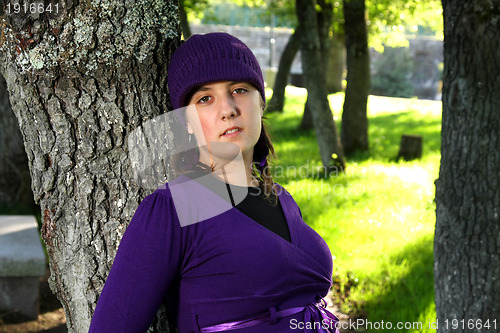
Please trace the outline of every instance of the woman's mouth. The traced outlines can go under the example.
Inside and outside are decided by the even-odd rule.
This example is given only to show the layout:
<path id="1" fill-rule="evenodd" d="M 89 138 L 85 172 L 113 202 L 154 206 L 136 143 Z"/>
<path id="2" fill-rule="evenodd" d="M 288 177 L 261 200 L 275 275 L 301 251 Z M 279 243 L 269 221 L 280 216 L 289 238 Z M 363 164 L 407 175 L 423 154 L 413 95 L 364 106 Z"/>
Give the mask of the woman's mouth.
<path id="1" fill-rule="evenodd" d="M 238 135 L 241 130 L 241 128 L 238 128 L 234 127 L 226 130 L 222 135 L 223 136 L 227 136 L 231 137 L 237 135 Z"/>

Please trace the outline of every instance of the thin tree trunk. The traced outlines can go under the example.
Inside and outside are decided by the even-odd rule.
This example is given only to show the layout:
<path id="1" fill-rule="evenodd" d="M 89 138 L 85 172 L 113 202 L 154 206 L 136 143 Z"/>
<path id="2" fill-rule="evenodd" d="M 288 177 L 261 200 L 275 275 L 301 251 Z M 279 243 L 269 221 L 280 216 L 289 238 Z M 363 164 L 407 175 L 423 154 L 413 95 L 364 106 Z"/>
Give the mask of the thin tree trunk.
<path id="1" fill-rule="evenodd" d="M 192 35 L 189 23 L 185 9 L 184 0 L 179 0 L 179 12 L 180 22 L 182 30 L 182 34 L 185 40 L 186 40 Z"/>
<path id="2" fill-rule="evenodd" d="M 2 75 L 0 75 L 0 205 L 5 207 L 20 206 L 29 209 L 35 209 L 31 185 L 31 181 L 29 173 L 27 156 L 24 148 L 23 141 L 16 118 L 11 108 L 6 83 Z"/>
<path id="3" fill-rule="evenodd" d="M 304 106 L 304 110 L 300 125 L 299 124 L 299 129 L 304 130 L 309 130 L 314 128 L 311 111 L 309 105 L 309 100 L 308 97 Z"/>
<path id="4" fill-rule="evenodd" d="M 335 124 L 328 100 L 324 76 L 324 68 L 321 53 L 320 41 L 314 0 L 296 0 L 296 10 L 299 23 L 304 25 L 304 33 L 301 40 L 301 44 L 302 60 L 305 84 L 308 91 L 308 98 L 323 165 L 327 170 L 336 169 L 345 170 L 345 164 L 342 147 L 339 140 Z"/>
<path id="5" fill-rule="evenodd" d="M 327 78 L 329 75 L 328 71 L 329 67 L 330 41 L 329 33 L 331 28 L 333 17 L 333 5 L 323 0 L 317 2 L 321 9 L 320 11 L 316 13 L 318 25 L 318 31 L 321 53 L 321 59 L 323 67 L 322 73 L 324 78 L 325 86 L 326 87 Z M 308 130 L 313 128 L 313 122 L 309 101 L 307 100 L 304 106 L 303 116 L 299 128 L 301 129 Z M 327 90 L 326 89 L 328 95 L 328 88 Z"/>
<path id="6" fill-rule="evenodd" d="M 434 248 L 435 297 L 437 318 L 439 322 L 438 332 L 499 332 L 500 322 L 500 171 L 500 93 L 500 41 L 497 36 L 500 29 L 500 3 L 486 0 L 473 1 L 443 0 L 444 26 L 444 75 L 441 162 L 439 178 L 436 184 L 436 226 Z M 453 319 L 457 325 L 453 328 Z"/>
<path id="7" fill-rule="evenodd" d="M 289 73 L 294 59 L 300 47 L 300 43 L 302 31 L 300 24 L 290 37 L 281 56 L 273 90 L 273 95 L 268 103 L 266 111 L 271 112 L 275 111 L 282 112 L 283 110 L 285 99 L 285 89 L 287 85 Z"/>
<path id="8" fill-rule="evenodd" d="M 367 36 L 367 32 L 365 16 L 365 0 L 344 0 L 345 34 L 347 54 L 347 83 L 342 118 L 342 127 L 341 134 L 343 147 L 346 154 L 350 154 L 357 150 L 361 151 L 365 151 L 369 149 L 368 138 L 368 129 L 367 104 L 370 87 L 370 63 Z"/>
<path id="9" fill-rule="evenodd" d="M 330 31 L 332 27 L 333 15 L 333 4 L 325 0 L 316 0 L 321 9 L 317 14 L 318 33 L 319 37 L 322 63 L 324 70 L 325 84 L 326 82 L 326 76 L 328 76 L 327 69 L 328 69 L 330 48 Z"/>
<path id="10" fill-rule="evenodd" d="M 49 283 L 65 308 L 69 332 L 87 332 L 96 303 L 114 258 L 120 239 L 138 204 L 147 193 L 136 184 L 129 159 L 127 139 L 132 130 L 148 119 L 167 111 L 168 101 L 166 82 L 168 61 L 171 53 L 179 42 L 180 33 L 177 5 L 176 1 L 144 1 L 127 3 L 115 2 L 80 3 L 70 8 L 61 7 L 61 18 L 49 21 L 43 18 L 33 25 L 22 21 L 23 17 L 7 16 L 0 28 L 0 69 L 6 80 L 10 91 L 12 107 L 20 125 L 28 158 L 35 201 L 40 204 L 43 223 L 42 234 L 50 259 L 51 278 Z M 161 314 L 160 325 L 151 328 L 150 332 L 165 331 L 166 318 Z"/>

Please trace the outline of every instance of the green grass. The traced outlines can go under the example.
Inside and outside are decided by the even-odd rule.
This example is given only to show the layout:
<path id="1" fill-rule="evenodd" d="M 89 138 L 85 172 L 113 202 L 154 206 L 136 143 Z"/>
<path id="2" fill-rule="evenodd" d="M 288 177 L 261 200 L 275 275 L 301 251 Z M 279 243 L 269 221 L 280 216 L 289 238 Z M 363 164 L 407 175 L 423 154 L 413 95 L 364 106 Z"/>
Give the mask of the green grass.
<path id="1" fill-rule="evenodd" d="M 441 102 L 370 96 L 368 108 L 370 151 L 347 158 L 347 173 L 329 177 L 322 177 L 320 158 L 314 131 L 303 131 L 296 129 L 301 119 L 305 97 L 305 90 L 288 87 L 284 113 L 267 115 L 278 156 L 274 169 L 275 179 L 290 191 L 301 208 L 305 221 L 315 229 L 327 242 L 334 257 L 334 276 L 336 283 L 338 300 L 342 303 L 342 310 L 366 318 L 372 323 L 389 322 L 394 326 L 390 332 L 428 332 L 429 320 L 435 321 L 433 278 L 433 237 L 435 221 L 434 182 L 438 175 L 440 154 Z M 409 162 L 396 162 L 402 133 L 423 135 L 423 156 L 420 160 Z M 330 95 L 330 101 L 340 133 L 340 125 L 343 94 Z M 398 322 L 408 323 L 422 322 L 422 329 L 394 329 Z M 380 333 L 383 329 L 367 330 Z"/>

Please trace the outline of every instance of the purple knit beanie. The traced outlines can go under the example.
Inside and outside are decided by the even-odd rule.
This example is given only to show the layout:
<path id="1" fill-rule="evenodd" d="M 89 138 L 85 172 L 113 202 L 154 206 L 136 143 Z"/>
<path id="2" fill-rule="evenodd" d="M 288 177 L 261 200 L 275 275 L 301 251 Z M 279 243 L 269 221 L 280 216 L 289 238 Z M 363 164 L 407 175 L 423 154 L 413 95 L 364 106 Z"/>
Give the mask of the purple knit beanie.
<path id="1" fill-rule="evenodd" d="M 168 84 L 171 102 L 175 110 L 186 105 L 187 95 L 196 87 L 210 82 L 225 81 L 248 82 L 254 85 L 260 93 L 265 103 L 265 92 L 262 71 L 253 53 L 244 43 L 235 37 L 226 33 L 210 33 L 202 35 L 193 35 L 173 53 L 168 70 Z"/>

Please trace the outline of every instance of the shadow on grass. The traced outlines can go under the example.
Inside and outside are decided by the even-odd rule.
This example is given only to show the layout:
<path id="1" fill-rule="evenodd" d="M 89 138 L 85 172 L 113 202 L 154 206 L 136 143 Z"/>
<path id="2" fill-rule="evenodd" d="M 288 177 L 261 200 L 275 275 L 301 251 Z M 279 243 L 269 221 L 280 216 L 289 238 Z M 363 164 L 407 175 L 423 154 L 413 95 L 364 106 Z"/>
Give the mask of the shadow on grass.
<path id="1" fill-rule="evenodd" d="M 375 117 L 370 118 L 369 129 L 370 147 L 371 155 L 376 159 L 395 159 L 398 153 L 402 135 L 407 134 L 419 135 L 423 137 L 423 155 L 434 152 L 439 152 L 441 145 L 441 120 L 434 118 L 427 118 L 416 111 L 405 111 L 395 113 L 379 115 Z"/>
<path id="2" fill-rule="evenodd" d="M 383 321 L 392 323 L 392 330 L 385 330 L 385 332 L 394 332 L 398 322 L 412 324 L 420 321 L 422 326 L 421 328 L 414 327 L 414 331 L 421 331 L 427 328 L 429 324 L 428 320 L 433 320 L 433 318 L 428 318 L 422 319 L 422 316 L 434 302 L 433 254 L 433 241 L 432 237 L 424 237 L 411 244 L 407 245 L 404 249 L 392 258 L 392 262 L 397 265 L 403 264 L 408 265 L 408 271 L 405 276 L 396 281 L 389 283 L 384 283 L 386 286 L 381 293 L 372 297 L 364 306 L 369 322 L 373 323 Z M 385 280 L 391 280 L 390 272 L 386 272 L 378 279 Z M 367 328 L 366 332 L 384 332 L 384 330 L 378 330 Z M 404 329 L 397 329 L 398 332 L 408 332 L 411 330 L 402 328 Z"/>

